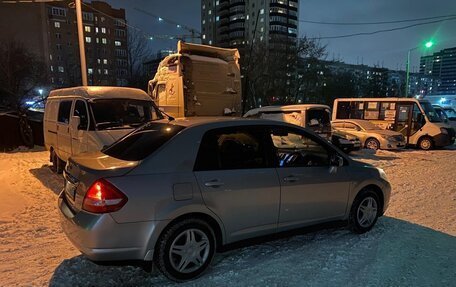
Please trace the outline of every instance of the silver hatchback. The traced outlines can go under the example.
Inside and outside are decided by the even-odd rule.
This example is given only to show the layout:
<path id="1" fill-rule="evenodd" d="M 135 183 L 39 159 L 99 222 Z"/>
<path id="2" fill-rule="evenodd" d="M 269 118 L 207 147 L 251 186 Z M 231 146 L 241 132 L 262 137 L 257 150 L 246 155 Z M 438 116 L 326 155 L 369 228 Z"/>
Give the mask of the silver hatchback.
<path id="1" fill-rule="evenodd" d="M 372 166 L 352 160 L 337 148 L 310 131 L 290 124 L 265 120 L 214 118 L 188 118 L 170 121 L 162 120 L 149 123 L 134 131 L 101 152 L 76 156 L 69 160 L 64 172 L 65 186 L 59 198 L 60 216 L 64 232 L 74 245 L 88 258 L 95 261 L 134 260 L 153 261 L 162 273 L 172 280 L 183 281 L 197 277 L 209 266 L 218 246 L 241 240 L 330 221 L 346 220 L 353 231 L 360 233 L 370 230 L 388 206 L 391 188 L 383 171 Z"/>

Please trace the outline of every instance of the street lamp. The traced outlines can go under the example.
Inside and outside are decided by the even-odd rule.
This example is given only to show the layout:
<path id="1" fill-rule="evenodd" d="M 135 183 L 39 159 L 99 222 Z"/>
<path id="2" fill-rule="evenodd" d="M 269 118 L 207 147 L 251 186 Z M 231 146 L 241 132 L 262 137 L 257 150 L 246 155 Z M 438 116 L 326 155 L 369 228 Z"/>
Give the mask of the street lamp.
<path id="1" fill-rule="evenodd" d="M 408 97 L 409 95 L 409 83 L 410 65 L 410 60 L 411 52 L 419 48 L 421 46 L 417 46 L 408 50 L 407 60 L 406 69 L 406 78 L 405 93 L 405 97 Z M 433 41 L 429 41 L 425 43 L 425 47 L 427 48 L 431 48 L 434 44 Z"/>

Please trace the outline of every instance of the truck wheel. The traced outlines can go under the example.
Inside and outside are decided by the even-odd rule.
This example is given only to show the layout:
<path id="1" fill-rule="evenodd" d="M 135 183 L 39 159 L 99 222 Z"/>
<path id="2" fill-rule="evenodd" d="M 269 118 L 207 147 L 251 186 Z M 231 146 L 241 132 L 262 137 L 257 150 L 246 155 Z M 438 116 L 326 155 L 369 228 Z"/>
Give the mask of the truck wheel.
<path id="1" fill-rule="evenodd" d="M 157 267 L 165 276 L 174 281 L 181 282 L 195 278 L 201 275 L 207 268 L 210 264 L 215 253 L 216 245 L 214 232 L 208 223 L 202 220 L 193 218 L 177 222 L 166 230 L 157 243 L 155 261 Z"/>
<path id="2" fill-rule="evenodd" d="M 429 137 L 423 137 L 419 140 L 418 144 L 419 148 L 423 150 L 431 150 L 433 147 L 433 142 L 431 138 Z"/>
<path id="3" fill-rule="evenodd" d="M 380 144 L 378 140 L 374 138 L 370 138 L 366 140 L 365 145 L 366 148 L 374 150 L 378 150 L 380 148 Z"/>

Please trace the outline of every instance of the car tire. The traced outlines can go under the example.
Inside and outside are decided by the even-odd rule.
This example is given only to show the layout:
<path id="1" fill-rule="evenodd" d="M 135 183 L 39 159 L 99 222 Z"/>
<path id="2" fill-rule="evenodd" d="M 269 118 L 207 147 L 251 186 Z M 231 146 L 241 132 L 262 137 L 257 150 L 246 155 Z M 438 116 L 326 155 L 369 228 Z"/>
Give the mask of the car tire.
<path id="1" fill-rule="evenodd" d="M 360 192 L 355 199 L 352 205 L 349 217 L 349 225 L 351 230 L 356 233 L 361 234 L 371 230 L 377 221 L 378 218 L 381 211 L 381 206 L 380 202 L 379 197 L 374 191 L 367 189 Z"/>
<path id="2" fill-rule="evenodd" d="M 367 139 L 365 143 L 365 147 L 369 149 L 376 150 L 380 149 L 380 143 L 377 139 L 373 138 L 368 138 L 370 139 Z"/>
<path id="3" fill-rule="evenodd" d="M 418 147 L 423 150 L 429 150 L 433 149 L 434 145 L 434 144 L 431 138 L 426 136 L 421 138 L 420 139 L 418 143 Z"/>
<path id="4" fill-rule="evenodd" d="M 181 282 L 197 278 L 208 268 L 214 256 L 216 248 L 216 243 L 214 231 L 208 223 L 203 220 L 195 218 L 191 218 L 180 221 L 170 226 L 160 237 L 157 243 L 154 261 L 159 270 L 168 278 L 177 282 Z"/>
<path id="5" fill-rule="evenodd" d="M 53 150 L 51 155 L 52 161 L 52 166 L 51 171 L 52 169 L 55 173 L 60 174 L 63 172 L 63 162 Z"/>

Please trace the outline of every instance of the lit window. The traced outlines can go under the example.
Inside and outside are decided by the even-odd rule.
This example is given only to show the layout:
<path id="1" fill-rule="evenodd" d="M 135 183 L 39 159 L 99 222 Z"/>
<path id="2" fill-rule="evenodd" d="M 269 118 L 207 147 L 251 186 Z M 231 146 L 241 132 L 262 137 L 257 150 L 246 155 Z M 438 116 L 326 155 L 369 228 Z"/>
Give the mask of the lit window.
<path id="1" fill-rule="evenodd" d="M 99 43 L 99 38 L 97 36 L 96 41 L 96 43 Z"/>
<path id="2" fill-rule="evenodd" d="M 107 59 L 103 59 L 103 64 L 107 65 L 108 64 L 108 60 Z"/>
<path id="3" fill-rule="evenodd" d="M 203 3 L 202 9 L 204 10 L 205 9 L 205 5 Z"/>
<path id="4" fill-rule="evenodd" d="M 54 70 L 53 66 L 51 64 L 50 69 L 52 73 Z"/>
<path id="5" fill-rule="evenodd" d="M 212 10 L 209 10 L 208 13 L 208 15 L 211 15 L 212 14 Z"/>
<path id="6" fill-rule="evenodd" d="M 86 26 L 84 27 L 85 31 L 86 32 L 91 32 L 91 27 L 90 26 Z"/>
<path id="7" fill-rule="evenodd" d="M 85 37 L 86 44 L 87 43 L 91 43 L 91 37 Z"/>
<path id="8" fill-rule="evenodd" d="M 56 28 L 60 28 L 60 22 L 54 22 L 54 27 Z"/>
<path id="9" fill-rule="evenodd" d="M 107 28 L 103 27 L 102 26 L 101 31 L 103 34 L 106 34 L 106 29 Z"/>
<path id="10" fill-rule="evenodd" d="M 216 2 L 216 6 L 218 6 L 219 5 L 219 1 L 217 0 Z"/>
<path id="11" fill-rule="evenodd" d="M 64 72 L 64 67 L 63 66 L 59 66 L 58 68 L 59 72 L 63 72 L 62 73 Z"/>
<path id="12" fill-rule="evenodd" d="M 204 20 L 203 19 L 202 24 L 205 24 L 207 22 Z"/>
<path id="13" fill-rule="evenodd" d="M 209 45 L 212 45 L 212 40 L 209 40 Z"/>
<path id="14" fill-rule="evenodd" d="M 264 9 L 261 9 L 260 12 L 260 14 L 264 14 Z"/>
<path id="15" fill-rule="evenodd" d="M 95 27 L 95 32 L 98 33 L 99 33 L 99 28 L 97 27 Z"/>
<path id="16" fill-rule="evenodd" d="M 107 39 L 106 38 L 102 38 L 102 42 L 103 44 L 107 44 Z"/>
<path id="17" fill-rule="evenodd" d="M 219 16 L 216 16 L 216 21 L 219 21 Z"/>
<path id="18" fill-rule="evenodd" d="M 119 41 L 115 41 L 115 46 L 121 46 L 121 42 Z"/>
<path id="19" fill-rule="evenodd" d="M 206 35 L 204 33 L 203 35 L 203 39 L 206 39 Z"/>
<path id="20" fill-rule="evenodd" d="M 98 69 L 98 74 L 101 74 L 101 69 Z"/>
<path id="21" fill-rule="evenodd" d="M 249 20 L 249 15 L 246 15 L 246 20 Z"/>
<path id="22" fill-rule="evenodd" d="M 105 69 L 103 70 L 105 75 L 108 75 L 108 69 Z"/>
<path id="23" fill-rule="evenodd" d="M 101 59 L 98 58 L 97 61 L 98 64 L 101 64 Z"/>
<path id="24" fill-rule="evenodd" d="M 88 73 L 89 75 L 93 74 L 93 69 L 92 68 L 88 68 Z"/>

